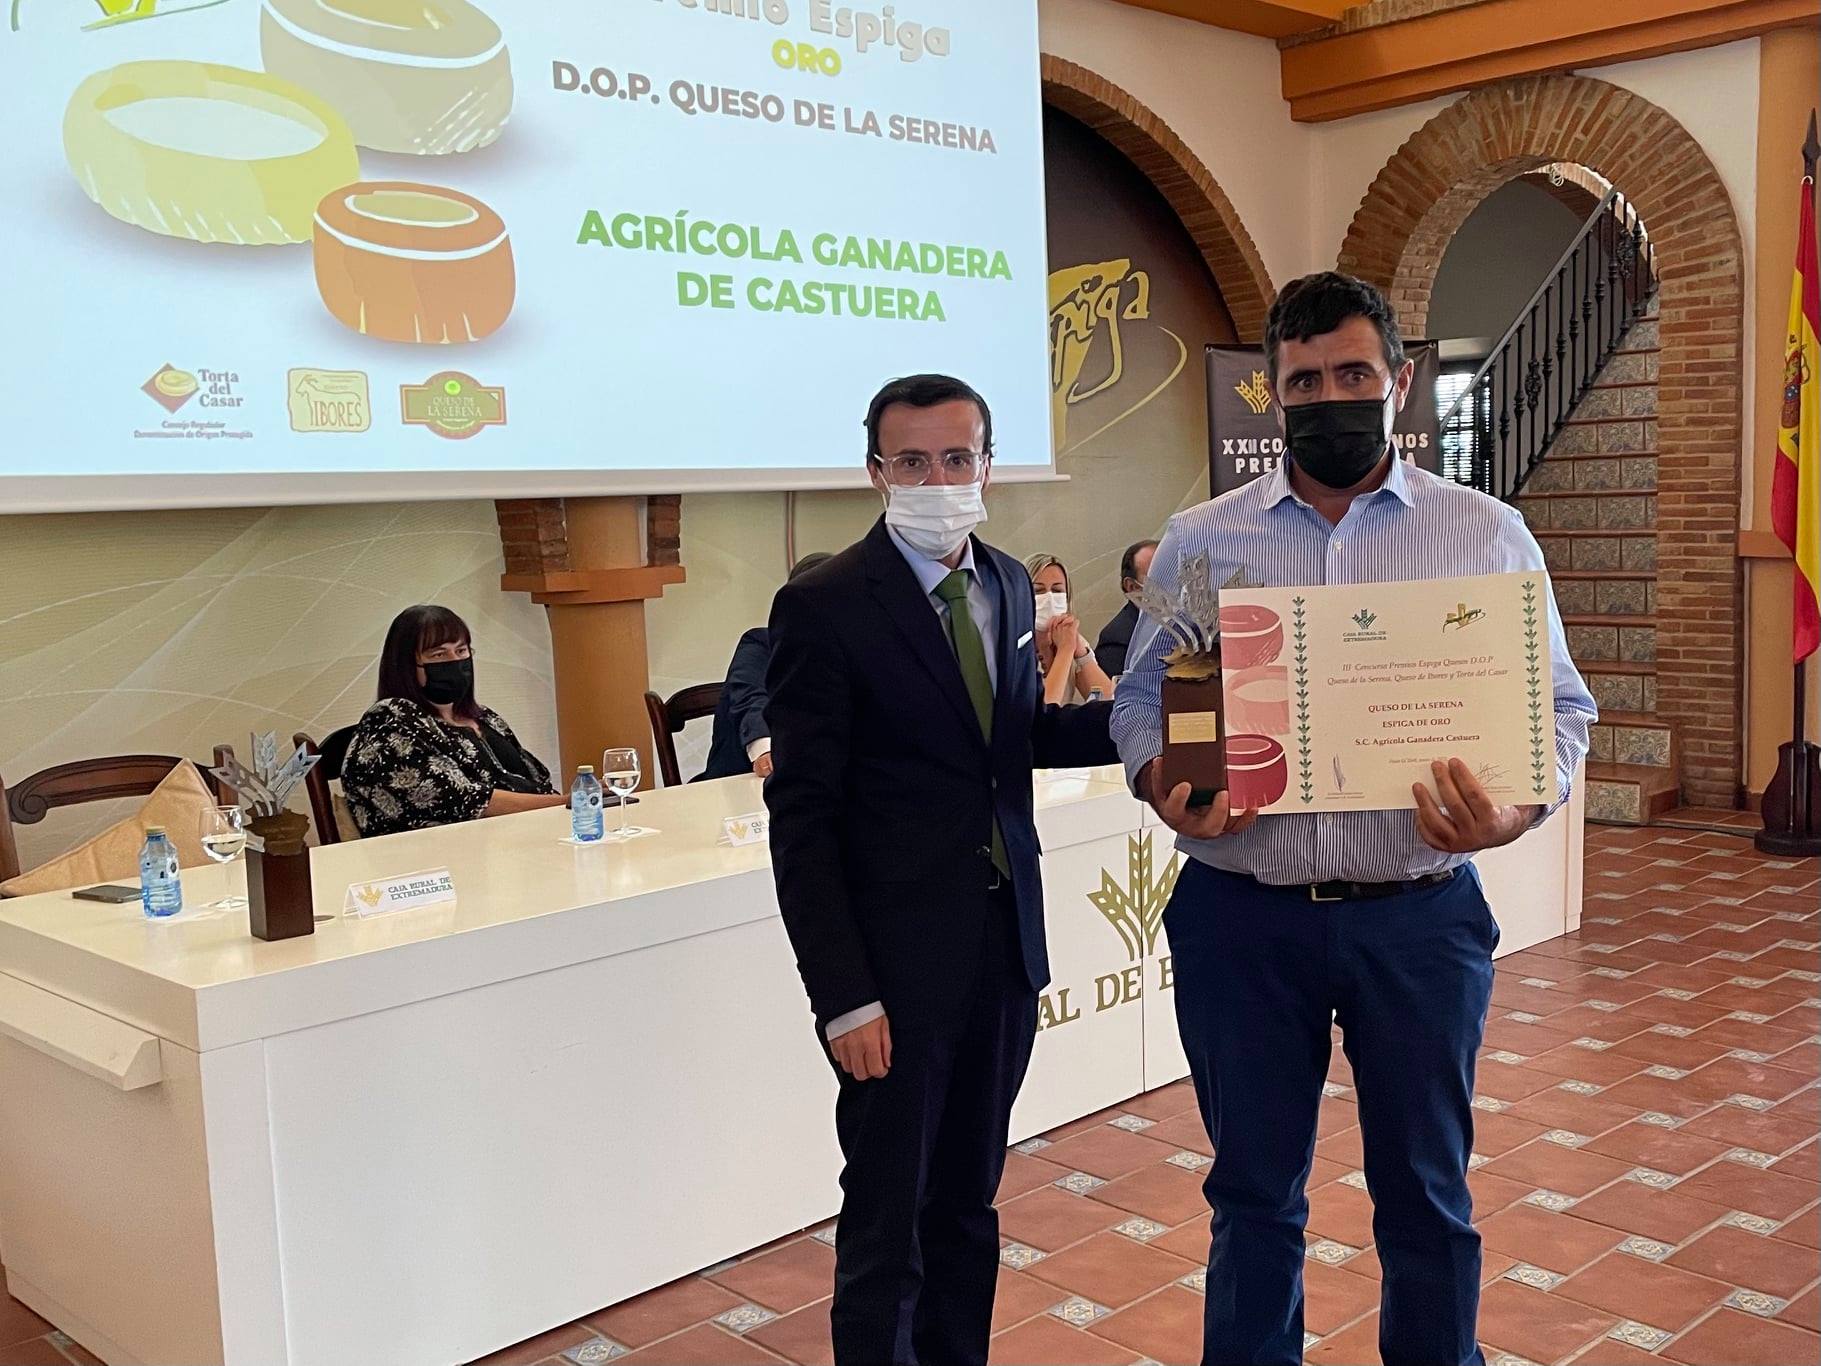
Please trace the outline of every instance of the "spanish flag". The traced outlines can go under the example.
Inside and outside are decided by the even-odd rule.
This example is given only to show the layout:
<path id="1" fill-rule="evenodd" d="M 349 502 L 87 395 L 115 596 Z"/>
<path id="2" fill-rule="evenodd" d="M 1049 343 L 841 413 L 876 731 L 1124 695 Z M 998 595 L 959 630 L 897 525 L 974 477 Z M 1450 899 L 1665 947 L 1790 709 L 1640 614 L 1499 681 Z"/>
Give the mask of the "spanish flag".
<path id="1" fill-rule="evenodd" d="M 1799 243 L 1790 306 L 1782 402 L 1772 496 L 1773 529 L 1794 556 L 1794 662 L 1799 664 L 1821 646 L 1821 460 L 1821 310 L 1821 271 L 1818 267 L 1813 181 L 1805 176 L 1802 188 Z"/>

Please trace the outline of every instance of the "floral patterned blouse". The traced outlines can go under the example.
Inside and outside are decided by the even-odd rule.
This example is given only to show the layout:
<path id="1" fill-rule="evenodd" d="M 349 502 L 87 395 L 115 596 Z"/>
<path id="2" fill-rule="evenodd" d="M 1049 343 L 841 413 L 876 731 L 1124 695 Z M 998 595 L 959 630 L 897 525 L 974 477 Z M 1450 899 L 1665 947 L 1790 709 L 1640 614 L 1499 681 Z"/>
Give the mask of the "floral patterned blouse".
<path id="1" fill-rule="evenodd" d="M 344 797 L 364 837 L 470 821 L 482 815 L 495 790 L 552 793 L 548 769 L 519 743 L 507 723 L 491 709 L 482 708 L 479 732 L 446 722 L 410 699 L 380 699 L 364 713 L 347 753 L 342 776 Z"/>

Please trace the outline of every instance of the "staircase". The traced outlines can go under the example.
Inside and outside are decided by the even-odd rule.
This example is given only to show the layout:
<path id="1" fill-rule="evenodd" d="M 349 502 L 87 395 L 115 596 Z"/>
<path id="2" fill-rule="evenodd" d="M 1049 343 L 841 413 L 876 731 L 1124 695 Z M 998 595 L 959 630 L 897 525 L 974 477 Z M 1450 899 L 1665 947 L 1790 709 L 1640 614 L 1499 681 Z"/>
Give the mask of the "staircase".
<path id="1" fill-rule="evenodd" d="M 1601 709 L 1601 720 L 1593 729 L 1587 776 L 1587 811 L 1590 819 L 1643 824 L 1678 805 L 1674 730 L 1656 712 L 1656 420 L 1658 331 L 1653 254 L 1635 212 L 1616 191 L 1608 193 L 1557 266 L 1443 421 L 1445 471 L 1517 506 L 1544 550 L 1571 651 Z"/>
<path id="2" fill-rule="evenodd" d="M 1655 536 L 1657 323 L 1652 299 L 1581 400 L 1514 501 L 1545 550 L 1572 654 L 1600 706 L 1601 720 L 1593 729 L 1588 778 L 1589 815 L 1600 819 L 1642 824 L 1676 806 L 1677 797 L 1675 742 L 1670 726 L 1656 716 L 1656 541 Z"/>

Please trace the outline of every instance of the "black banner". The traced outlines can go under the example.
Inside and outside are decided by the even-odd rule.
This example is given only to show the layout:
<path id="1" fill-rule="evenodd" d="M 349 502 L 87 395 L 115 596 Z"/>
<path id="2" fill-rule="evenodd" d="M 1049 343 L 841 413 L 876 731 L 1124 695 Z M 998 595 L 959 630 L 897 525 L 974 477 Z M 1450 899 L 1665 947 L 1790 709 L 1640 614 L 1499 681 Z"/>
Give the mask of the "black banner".
<path id="1" fill-rule="evenodd" d="M 1211 493 L 1215 495 L 1235 489 L 1275 469 L 1283 453 L 1283 439 L 1266 385 L 1262 349 L 1255 347 L 1208 345 L 1206 351 Z M 1442 459 L 1435 393 L 1439 364 L 1438 349 L 1430 342 L 1407 342 L 1405 351 L 1415 367 L 1408 398 L 1393 430 L 1403 454 L 1424 469 L 1439 471 Z"/>

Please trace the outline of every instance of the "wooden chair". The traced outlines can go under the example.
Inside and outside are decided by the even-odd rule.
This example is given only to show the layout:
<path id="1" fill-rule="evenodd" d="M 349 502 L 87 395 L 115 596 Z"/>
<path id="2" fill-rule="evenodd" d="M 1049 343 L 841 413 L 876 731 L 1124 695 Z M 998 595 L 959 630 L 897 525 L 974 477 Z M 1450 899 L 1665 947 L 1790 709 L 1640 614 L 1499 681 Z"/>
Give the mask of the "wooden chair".
<path id="1" fill-rule="evenodd" d="M 58 765 L 36 772 L 10 788 L 0 781 L 0 882 L 22 873 L 13 826 L 41 823 L 52 809 L 118 798 L 144 797 L 153 791 L 183 759 L 158 755 L 107 756 Z M 235 796 L 201 764 L 204 780 L 223 804 L 233 801 Z M 232 750 L 219 745 L 214 752 L 214 763 L 219 766 Z"/>
<path id="2" fill-rule="evenodd" d="M 342 837 L 335 809 L 335 795 L 330 783 L 340 780 L 348 751 L 357 727 L 345 726 L 328 734 L 319 746 L 309 734 L 300 731 L 293 735 L 293 744 L 300 753 L 322 755 L 322 759 L 305 778 L 305 785 L 319 844 L 341 843 Z"/>
<path id="3" fill-rule="evenodd" d="M 647 691 L 644 696 L 660 773 L 665 787 L 682 786 L 674 738 L 691 720 L 713 715 L 719 703 L 723 685 L 719 683 L 707 683 L 684 688 L 666 700 L 655 692 Z"/>

